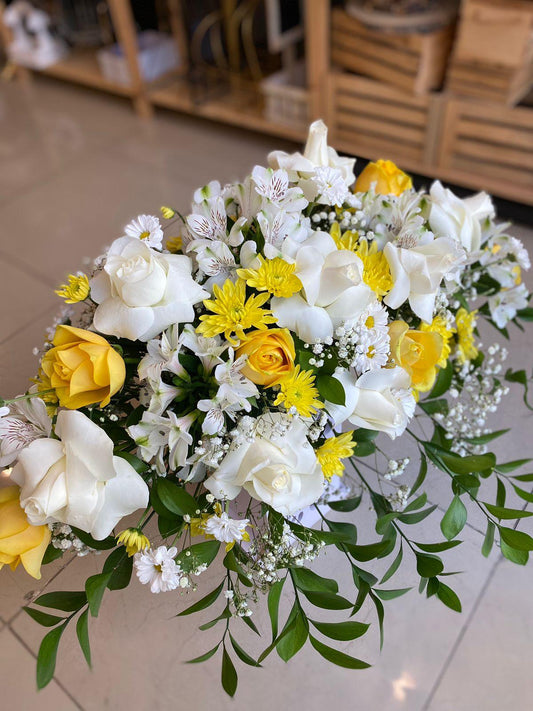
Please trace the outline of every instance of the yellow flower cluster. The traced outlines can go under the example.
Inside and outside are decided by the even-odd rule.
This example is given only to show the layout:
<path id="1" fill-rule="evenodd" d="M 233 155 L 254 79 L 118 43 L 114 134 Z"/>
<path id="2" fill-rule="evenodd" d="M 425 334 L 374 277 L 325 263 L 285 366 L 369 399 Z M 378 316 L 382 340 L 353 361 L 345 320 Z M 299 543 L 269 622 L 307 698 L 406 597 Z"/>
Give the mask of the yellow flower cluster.
<path id="1" fill-rule="evenodd" d="M 422 322 L 419 329 L 423 332 L 430 332 L 439 334 L 442 339 L 442 348 L 439 360 L 437 361 L 437 365 L 442 368 L 446 367 L 447 361 L 451 352 L 450 342 L 456 332 L 455 328 L 448 327 L 446 318 L 440 315 L 436 315 L 430 324 Z"/>
<path id="2" fill-rule="evenodd" d="M 125 547 L 128 557 L 131 557 L 137 553 L 149 547 L 150 543 L 149 539 L 137 528 L 128 528 L 120 533 L 117 537 L 117 544 L 126 546 Z"/>
<path id="3" fill-rule="evenodd" d="M 67 278 L 68 282 L 67 284 L 62 284 L 59 289 L 55 291 L 56 295 L 57 295 L 64 299 L 66 304 L 74 304 L 85 300 L 90 292 L 90 287 L 88 278 L 84 273 L 79 273 L 76 275 L 69 274 Z"/>
<path id="4" fill-rule="evenodd" d="M 353 455 L 356 445 L 352 440 L 353 430 L 327 439 L 323 445 L 316 451 L 316 455 L 326 479 L 330 480 L 334 475 L 338 476 L 342 476 L 345 470 L 345 466 L 342 460 Z"/>
<path id="5" fill-rule="evenodd" d="M 364 239 L 359 242 L 355 252 L 359 256 L 363 263 L 363 280 L 372 290 L 379 299 L 385 296 L 392 288 L 393 282 L 389 265 L 387 260 L 383 252 L 379 250 L 376 242 L 372 242 L 370 248 L 366 239 Z"/>
<path id="6" fill-rule="evenodd" d="M 259 254 L 260 267 L 257 269 L 237 269 L 238 276 L 244 280 L 249 287 L 257 289 L 259 291 L 267 291 L 275 297 L 289 298 L 295 293 L 301 290 L 302 284 L 300 280 L 294 273 L 296 268 L 296 264 L 290 264 L 279 257 L 266 260 Z"/>
<path id="7" fill-rule="evenodd" d="M 279 381 L 280 390 L 274 402 L 274 405 L 282 405 L 289 411 L 293 406 L 302 417 L 310 417 L 319 409 L 324 407 L 323 403 L 316 399 L 319 393 L 315 385 L 315 378 L 311 371 L 301 370 L 298 364 L 291 372 Z"/>
<path id="8" fill-rule="evenodd" d="M 469 312 L 464 308 L 460 308 L 456 314 L 457 336 L 457 357 L 460 364 L 467 362 L 476 358 L 478 354 L 478 350 L 475 345 L 474 332 L 476 321 L 477 310 Z"/>

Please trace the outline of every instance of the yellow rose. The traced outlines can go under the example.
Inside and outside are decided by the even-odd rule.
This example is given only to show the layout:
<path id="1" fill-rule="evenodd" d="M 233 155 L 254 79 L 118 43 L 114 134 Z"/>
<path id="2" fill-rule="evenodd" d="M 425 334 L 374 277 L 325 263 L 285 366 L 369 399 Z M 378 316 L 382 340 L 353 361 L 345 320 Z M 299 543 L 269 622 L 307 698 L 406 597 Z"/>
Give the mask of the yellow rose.
<path id="1" fill-rule="evenodd" d="M 0 488 L 0 569 L 8 563 L 13 571 L 21 563 L 28 574 L 37 579 L 41 578 L 40 569 L 43 557 L 50 541 L 51 535 L 47 525 L 33 526 L 28 522 L 26 515 L 19 502 L 19 486 Z"/>
<path id="2" fill-rule="evenodd" d="M 355 184 L 355 192 L 364 192 L 370 190 L 372 183 L 375 183 L 374 189 L 377 194 L 387 195 L 391 194 L 396 195 L 401 195 L 404 191 L 412 188 L 412 181 L 410 177 L 396 166 L 392 161 L 379 159 L 377 162 L 369 162 L 358 177 Z"/>
<path id="3" fill-rule="evenodd" d="M 411 377 L 412 384 L 415 389 L 422 392 L 430 390 L 435 380 L 436 374 L 436 365 L 440 358 L 443 346 L 443 340 L 440 334 L 433 332 L 426 332 L 415 330 L 410 330 L 407 324 L 402 321 L 395 321 L 389 325 L 389 331 L 391 342 L 391 354 L 395 364 L 406 370 Z"/>
<path id="4" fill-rule="evenodd" d="M 56 392 L 60 405 L 70 409 L 77 409 L 93 403 L 100 403 L 100 408 L 105 406 L 110 402 L 110 397 L 122 387 L 125 377 L 125 365 L 123 359 L 103 337 L 89 331 L 69 326 L 58 325 L 53 341 L 54 347 L 47 351 L 42 360 L 41 367 L 46 380 Z"/>
<path id="5" fill-rule="evenodd" d="M 295 351 L 293 339 L 288 330 L 276 328 L 262 331 L 258 330 L 248 333 L 245 340 L 236 352 L 236 356 L 248 355 L 248 359 L 241 372 L 254 383 L 267 387 L 275 384 L 282 377 L 291 371 L 294 367 Z"/>

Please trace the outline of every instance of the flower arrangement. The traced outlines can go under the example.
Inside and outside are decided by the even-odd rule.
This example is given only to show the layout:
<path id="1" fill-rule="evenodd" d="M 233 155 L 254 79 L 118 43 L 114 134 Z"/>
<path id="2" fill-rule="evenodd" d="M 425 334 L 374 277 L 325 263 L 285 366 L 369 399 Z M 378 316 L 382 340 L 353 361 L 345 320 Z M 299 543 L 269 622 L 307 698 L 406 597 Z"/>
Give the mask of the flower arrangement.
<path id="1" fill-rule="evenodd" d="M 225 186 L 213 182 L 195 192 L 191 213 L 184 218 L 174 208 L 162 208 L 163 217 L 181 236 L 165 238 L 159 218 L 141 214 L 95 263 L 93 273 L 72 275 L 57 292 L 67 305 L 40 353 L 39 372 L 27 394 L 0 402 L 0 466 L 9 467 L 11 485 L 0 490 L 0 565 L 22 566 L 37 579 L 41 566 L 71 551 L 80 556 L 107 551 L 101 573 L 89 577 L 82 592 L 45 592 L 24 610 L 41 625 L 51 628 L 39 649 L 37 672 L 39 688 L 52 679 L 60 636 L 73 619 L 83 654 L 90 663 L 88 619 L 98 615 L 105 591 L 125 588 L 134 576 L 153 593 L 174 592 L 181 616 L 216 606 L 213 618 L 200 629 L 222 629 L 215 645 L 193 663 L 221 654 L 223 688 L 232 696 L 238 687 L 234 659 L 256 667 L 274 650 L 287 662 L 308 641 L 323 659 L 358 670 L 369 665 L 337 647 L 364 634 L 369 626 L 353 619 L 365 603 L 374 606 L 381 629 L 386 601 L 408 591 L 386 586 L 405 560 L 416 567 L 421 591 L 459 612 L 462 607 L 439 554 L 454 547 L 467 519 L 467 502 L 474 502 L 487 520 L 482 553 L 488 556 L 497 535 L 504 557 L 525 565 L 533 539 L 508 523 L 531 513 L 504 506 L 507 486 L 528 503 L 533 497 L 522 487 L 533 475 L 511 474 L 528 460 L 499 463 L 486 446 L 507 430 L 490 431 L 487 420 L 513 382 L 528 387 L 527 372 L 502 368 L 507 351 L 498 345 L 482 348 L 475 323 L 483 318 L 508 339 L 508 326 L 533 319 L 520 271 L 530 267 L 527 251 L 495 218 L 492 200 L 484 193 L 462 200 L 436 181 L 427 193 L 414 191 L 410 178 L 389 161 L 372 162 L 354 179 L 354 161 L 328 148 L 325 124 L 314 122 L 303 154 L 270 153 L 267 168 L 256 166 L 244 182 Z M 423 544 L 409 532 L 428 516 L 440 516 L 422 489 L 430 462 L 451 484 L 450 503 L 440 522 L 442 540 Z M 261 594 L 266 594 L 271 626 L 268 644 L 257 660 L 235 638 L 239 624 L 258 632 L 252 614 Z M 327 549 L 350 569 L 354 590 L 340 596 L 338 581 L 318 575 L 308 564 Z M 419 463 L 385 452 L 388 441 L 410 441 Z M 221 584 L 200 594 L 201 575 L 217 559 Z M 494 504 L 479 494 L 487 477 L 498 479 Z M 293 600 L 287 615 L 280 621 L 281 590 Z M 376 518 L 371 527 L 357 514 L 370 506 Z M 328 610 L 347 614 L 345 621 L 327 621 Z"/>

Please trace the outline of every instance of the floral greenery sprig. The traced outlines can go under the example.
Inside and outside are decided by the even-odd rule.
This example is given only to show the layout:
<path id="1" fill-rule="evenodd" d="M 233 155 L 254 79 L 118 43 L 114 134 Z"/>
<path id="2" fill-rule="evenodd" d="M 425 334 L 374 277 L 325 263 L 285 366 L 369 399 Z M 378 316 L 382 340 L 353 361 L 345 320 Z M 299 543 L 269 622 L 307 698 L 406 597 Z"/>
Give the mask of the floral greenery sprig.
<path id="1" fill-rule="evenodd" d="M 420 592 L 459 612 L 462 608 L 443 555 L 459 546 L 470 508 L 478 508 L 487 522 L 482 552 L 487 557 L 497 541 L 504 557 L 524 565 L 533 549 L 533 538 L 512 523 L 530 515 L 532 474 L 515 473 L 531 459 L 500 463 L 487 446 L 509 430 L 491 431 L 489 419 L 514 382 L 524 387 L 524 403 L 531 409 L 528 372 L 504 368 L 507 350 L 498 344 L 482 347 L 476 325 L 483 318 L 509 340 L 509 326 L 533 320 L 530 296 L 520 277 L 530 262 L 524 246 L 496 221 L 491 200 L 484 193 L 462 200 L 436 182 L 427 193 L 414 191 L 409 177 L 388 160 L 372 163 L 354 180 L 354 160 L 341 157 L 327 145 L 325 125 L 314 122 L 303 154 L 271 153 L 268 168 L 257 166 L 243 182 L 222 186 L 214 181 L 195 192 L 190 215 L 162 207 L 172 233 L 166 237 L 158 217 L 140 214 L 95 264 L 92 274 L 72 274 L 56 293 L 68 304 L 40 352 L 39 373 L 28 393 L 0 404 L 0 466 L 9 468 L 13 486 L 0 490 L 0 565 L 22 566 L 37 579 L 42 565 L 69 553 L 106 552 L 101 572 L 88 578 L 83 590 L 48 592 L 23 609 L 38 623 L 49 628 L 38 653 L 37 679 L 40 689 L 53 678 L 60 638 L 72 621 L 85 658 L 90 666 L 89 619 L 98 615 L 107 590 L 124 589 L 134 576 L 154 594 L 176 594 L 177 617 L 214 609 L 199 629 L 215 636 L 216 643 L 190 664 L 220 656 L 222 687 L 233 697 L 239 684 L 235 662 L 257 668 L 274 651 L 287 662 L 307 643 L 325 660 L 350 669 L 364 669 L 369 663 L 338 648 L 363 636 L 370 626 L 356 619 L 364 604 L 373 607 L 383 645 L 385 604 L 411 590 L 391 583 L 400 567 L 409 565 Z M 337 580 L 319 575 L 310 565 L 328 546 L 350 571 L 354 586 L 340 594 Z M 265 594 L 271 628 L 262 653 L 255 659 L 241 642 L 242 632 L 260 633 L 252 613 Z M 450 482 L 450 500 L 442 512 L 433 500 L 432 467 Z M 421 542 L 416 527 L 430 517 L 440 517 L 440 535 L 433 543 Z M 199 594 L 202 573 L 213 564 L 221 569 L 220 584 Z M 419 462 L 400 456 L 405 441 L 415 445 Z M 282 590 L 293 600 L 288 615 L 279 612 Z M 524 502 L 523 510 L 505 505 L 510 490 Z M 490 501 L 483 483 L 496 479 L 496 498 Z M 138 519 L 126 530 L 120 520 L 138 511 Z M 329 610 L 344 614 L 343 621 L 328 621 Z"/>

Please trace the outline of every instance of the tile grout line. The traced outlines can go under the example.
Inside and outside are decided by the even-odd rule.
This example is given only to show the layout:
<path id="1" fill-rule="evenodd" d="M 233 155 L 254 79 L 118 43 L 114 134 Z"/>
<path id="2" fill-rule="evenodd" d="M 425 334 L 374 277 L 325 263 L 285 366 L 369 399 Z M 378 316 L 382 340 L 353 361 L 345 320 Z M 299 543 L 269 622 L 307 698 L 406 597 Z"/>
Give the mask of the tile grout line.
<path id="1" fill-rule="evenodd" d="M 420 711 L 430 711 L 430 705 L 466 633 L 477 611 L 479 606 L 489 587 L 495 574 L 497 569 L 503 559 L 499 557 L 494 564 L 482 589 L 476 599 L 473 607 L 458 635 L 434 683 L 432 688 L 427 697 Z"/>
<path id="2" fill-rule="evenodd" d="M 7 627 L 11 633 L 17 640 L 36 661 L 37 657 L 31 648 L 17 632 L 9 624 Z M 76 707 L 80 711 L 85 711 L 79 702 L 75 698 L 63 685 L 54 675 L 53 679 L 57 685 L 63 692 L 72 702 Z"/>
<path id="3" fill-rule="evenodd" d="M 0 339 L 0 346 L 4 344 L 8 341 L 19 335 L 29 328 L 43 317 L 49 312 L 51 313 L 51 321 L 54 314 L 57 313 L 58 309 L 51 305 L 43 311 L 38 313 L 35 317 L 21 326 L 4 338 Z M 43 344 L 39 343 L 37 347 L 41 348 Z"/>

